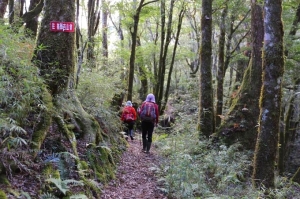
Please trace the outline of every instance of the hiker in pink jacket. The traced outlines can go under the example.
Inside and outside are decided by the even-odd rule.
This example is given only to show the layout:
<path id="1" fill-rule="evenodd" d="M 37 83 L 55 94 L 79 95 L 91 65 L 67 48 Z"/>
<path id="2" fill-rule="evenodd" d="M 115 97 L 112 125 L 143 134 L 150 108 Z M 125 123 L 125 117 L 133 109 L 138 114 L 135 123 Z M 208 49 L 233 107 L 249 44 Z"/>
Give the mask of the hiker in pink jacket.
<path id="1" fill-rule="evenodd" d="M 141 119 L 142 123 L 141 122 L 142 132 L 143 147 L 142 151 L 146 153 L 149 153 L 151 147 L 153 130 L 154 130 L 154 127 L 157 126 L 159 115 L 159 111 L 158 106 L 155 102 L 155 96 L 152 94 L 148 94 L 146 99 L 142 104 L 139 111 L 139 115 Z"/>

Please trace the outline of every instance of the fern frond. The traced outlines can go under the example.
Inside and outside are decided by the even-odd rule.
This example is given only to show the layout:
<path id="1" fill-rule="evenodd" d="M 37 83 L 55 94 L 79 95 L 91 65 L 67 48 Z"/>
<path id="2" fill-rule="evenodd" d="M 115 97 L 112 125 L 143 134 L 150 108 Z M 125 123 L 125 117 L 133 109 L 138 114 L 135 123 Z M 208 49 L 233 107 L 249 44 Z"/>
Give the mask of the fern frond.
<path id="1" fill-rule="evenodd" d="M 9 117 L 10 118 L 6 118 L 10 124 L 16 124 L 16 121 L 13 119 Z"/>
<path id="2" fill-rule="evenodd" d="M 44 160 L 44 163 L 48 163 L 51 162 L 56 163 L 60 161 L 59 155 L 56 153 L 54 153 L 50 155 L 45 159 L 47 160 Z"/>
<path id="3" fill-rule="evenodd" d="M 69 189 L 70 188 L 66 185 L 68 184 L 62 183 L 64 182 L 60 179 L 54 178 L 50 178 L 45 180 L 48 182 L 49 182 L 53 183 L 65 196 L 66 193 Z"/>
<path id="4" fill-rule="evenodd" d="M 43 194 L 38 198 L 43 199 L 58 199 L 58 198 L 50 193 L 45 193 Z"/>
<path id="5" fill-rule="evenodd" d="M 88 197 L 87 196 L 83 194 L 78 194 L 80 195 L 74 195 L 70 196 L 70 199 L 88 199 Z"/>
<path id="6" fill-rule="evenodd" d="M 31 199 L 30 195 L 26 192 L 21 191 L 23 192 L 21 192 L 22 196 L 23 196 L 27 199 Z"/>
<path id="7" fill-rule="evenodd" d="M 27 134 L 26 129 L 25 131 L 22 127 L 15 125 L 14 125 L 10 128 L 10 132 L 15 133 L 18 135 L 18 134 L 22 134 L 26 135 Z"/>
<path id="8" fill-rule="evenodd" d="M 71 184 L 73 186 L 83 186 L 84 184 L 80 181 L 75 180 L 71 179 L 66 180 L 62 180 L 58 178 L 50 178 L 45 180 L 48 182 L 52 182 L 51 183 L 55 184 L 56 187 L 65 195 L 66 195 L 66 192 L 69 191 L 69 184 Z"/>
<path id="9" fill-rule="evenodd" d="M 99 146 L 104 149 L 105 149 L 110 152 L 111 152 L 111 150 L 108 146 L 102 145 L 103 146 Z"/>
<path id="10" fill-rule="evenodd" d="M 83 186 L 84 185 L 82 181 L 78 181 L 73 179 L 66 179 L 68 180 L 63 180 L 62 182 L 67 185 L 72 184 L 72 186 Z"/>
<path id="11" fill-rule="evenodd" d="M 64 156 L 65 157 L 70 156 L 70 157 L 75 159 L 79 159 L 77 156 L 69 152 L 61 152 L 59 153 L 60 157 Z"/>

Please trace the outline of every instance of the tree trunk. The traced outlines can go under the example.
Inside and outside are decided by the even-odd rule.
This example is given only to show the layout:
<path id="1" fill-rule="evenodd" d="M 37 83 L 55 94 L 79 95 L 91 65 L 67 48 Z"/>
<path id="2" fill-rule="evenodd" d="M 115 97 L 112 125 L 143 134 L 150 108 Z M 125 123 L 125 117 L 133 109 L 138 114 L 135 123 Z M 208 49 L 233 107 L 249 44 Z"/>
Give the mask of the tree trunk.
<path id="1" fill-rule="evenodd" d="M 138 58 L 139 56 L 141 60 L 142 59 L 141 63 L 137 65 L 138 67 L 140 80 L 141 82 L 141 86 L 139 90 L 139 99 L 143 100 L 142 101 L 146 98 L 148 90 L 148 85 L 147 74 L 147 70 L 144 63 L 143 59 L 143 55 L 141 51 L 138 51 L 137 54 Z M 137 47 L 140 47 L 141 45 L 140 38 L 137 38 Z"/>
<path id="2" fill-rule="evenodd" d="M 221 69 L 221 72 L 218 72 L 218 78 L 217 99 L 217 110 L 216 117 L 217 121 L 216 123 L 216 127 L 219 127 L 221 120 L 223 109 L 223 105 L 224 101 L 223 98 L 224 94 L 223 89 L 223 85 L 226 72 L 229 66 L 230 62 L 232 58 L 232 54 L 238 49 L 237 47 L 233 48 L 232 46 L 232 42 L 233 36 L 238 29 L 241 25 L 242 23 L 247 17 L 250 10 L 249 10 L 244 16 L 242 20 L 240 20 L 238 24 L 235 26 L 236 22 L 236 15 L 232 14 L 230 18 L 228 28 L 226 28 L 230 31 L 226 34 L 226 32 L 222 33 L 223 35 L 224 33 L 222 40 L 221 45 L 222 50 L 220 56 L 221 61 L 219 69 Z M 232 90 L 230 89 L 232 82 L 232 78 L 233 70 L 234 69 L 230 68 L 230 75 L 229 90 Z M 224 41 L 226 46 L 225 61 L 224 58 L 224 48 L 222 45 L 224 45 Z M 248 33 L 248 32 L 239 40 L 238 44 L 243 40 Z M 226 16 L 224 16 L 221 23 L 226 23 Z M 227 39 L 225 41 L 225 35 L 227 35 Z M 223 77 L 220 76 L 223 75 Z M 224 31 L 226 30 L 225 28 Z"/>
<path id="3" fill-rule="evenodd" d="M 193 10 L 191 11 L 187 10 L 185 14 L 190 24 L 193 31 L 190 35 L 191 39 L 192 40 L 197 42 L 195 44 L 195 42 L 191 44 L 191 48 L 190 50 L 195 54 L 194 58 L 189 62 L 187 59 L 187 63 L 191 70 L 192 71 L 190 73 L 191 77 L 196 77 L 196 75 L 199 69 L 199 56 L 200 42 L 201 38 L 200 33 L 199 23 L 197 22 L 196 15 L 194 15 L 195 10 L 198 9 L 197 7 L 193 6 Z"/>
<path id="4" fill-rule="evenodd" d="M 169 96 L 169 92 L 170 88 L 172 74 L 175 60 L 176 52 L 179 41 L 180 32 L 181 32 L 182 21 L 184 16 L 185 10 L 185 5 L 183 5 L 183 6 L 179 13 L 179 17 L 178 22 L 176 35 L 175 40 L 174 48 L 172 53 L 172 57 L 170 65 L 170 67 L 168 75 L 166 90 L 164 96 L 164 100 L 165 102 L 161 108 L 161 112 L 164 112 L 168 101 Z"/>
<path id="5" fill-rule="evenodd" d="M 170 3 L 170 8 L 168 17 L 167 30 L 165 41 L 162 40 L 165 39 L 162 37 L 161 41 L 163 41 L 161 47 L 160 51 L 161 50 L 159 62 L 159 73 L 158 75 L 159 79 L 159 83 L 157 101 L 159 102 L 157 102 L 160 108 L 160 111 L 161 115 L 163 111 L 162 108 L 166 106 L 166 101 L 163 101 L 164 87 L 165 77 L 166 67 L 168 48 L 171 41 L 172 26 L 173 18 L 172 20 L 174 6 L 175 0 L 171 0 Z M 162 30 L 162 35 L 164 34 L 164 30 Z M 165 12 L 165 11 L 166 10 L 162 11 Z M 165 22 L 165 17 L 164 20 Z"/>
<path id="6" fill-rule="evenodd" d="M 279 126 L 282 94 L 281 90 L 284 67 L 283 36 L 282 11 L 282 0 L 264 0 L 264 37 L 263 60 L 263 74 L 262 79 L 263 83 L 261 91 L 259 125 L 258 136 L 256 144 L 254 160 L 254 167 L 252 179 L 253 179 L 253 185 L 257 187 L 263 186 L 267 188 L 271 188 L 274 187 L 274 174 L 276 155 L 278 144 Z"/>
<path id="7" fill-rule="evenodd" d="M 298 96 L 294 93 L 300 90 L 296 88 L 298 88 L 300 83 L 300 79 L 296 74 L 294 78 L 295 79 L 294 88 L 292 93 L 284 119 L 284 123 L 285 127 L 280 133 L 279 142 L 280 147 L 279 149 L 278 166 L 280 174 L 284 172 L 286 168 L 288 172 L 294 172 L 293 166 L 299 167 L 300 165 L 294 165 L 293 162 L 294 157 L 298 152 L 297 147 L 292 147 L 296 141 L 297 130 L 297 126 L 299 122 L 298 117 L 294 116 L 298 113 L 294 113 L 295 109 L 297 103 L 295 101 Z M 297 31 L 297 27 L 300 22 L 300 4 L 299 4 L 293 21 L 293 25 L 289 33 L 289 36 L 291 40 L 287 45 L 293 45 L 293 40 L 295 36 Z M 288 57 L 288 52 L 286 49 L 285 53 Z"/>
<path id="8" fill-rule="evenodd" d="M 237 65 L 236 76 L 235 83 L 239 83 L 239 84 L 241 83 L 243 79 L 243 75 L 245 72 L 245 70 L 249 64 L 249 60 L 251 59 L 241 59 L 237 61 Z M 234 89 L 236 89 L 235 87 Z"/>
<path id="9" fill-rule="evenodd" d="M 137 39 L 137 35 L 139 20 L 140 13 L 143 5 L 144 0 L 141 0 L 139 4 L 133 17 L 133 26 L 134 27 L 130 28 L 131 38 L 132 45 L 131 46 L 131 50 L 129 67 L 129 71 L 128 86 L 127 100 L 132 100 L 133 84 L 134 74 L 134 70 L 136 51 Z"/>
<path id="10" fill-rule="evenodd" d="M 201 26 L 201 30 L 202 38 L 200 52 L 200 91 L 199 118 L 198 125 L 200 133 L 208 138 L 214 131 L 214 116 L 213 99 L 212 76 L 212 62 L 211 58 L 212 52 L 212 0 L 202 0 L 202 7 Z"/>
<path id="11" fill-rule="evenodd" d="M 133 82 L 134 78 L 135 62 L 136 50 L 137 42 L 138 26 L 140 18 L 140 14 L 143 6 L 146 6 L 147 4 L 155 2 L 156 0 L 144 3 L 144 0 L 141 0 L 137 8 L 133 17 L 133 27 L 130 28 L 131 38 L 132 45 L 131 46 L 131 52 L 130 57 L 129 70 L 128 87 L 127 100 L 132 100 L 133 90 Z"/>
<path id="12" fill-rule="evenodd" d="M 96 59 L 94 49 L 95 45 L 95 41 L 94 37 L 98 28 L 99 23 L 100 19 L 99 2 L 99 0 L 88 0 L 88 39 L 87 54 L 87 58 L 89 61 L 91 65 L 91 67 L 95 68 L 96 66 Z"/>
<path id="13" fill-rule="evenodd" d="M 237 141 L 237 140 L 241 142 L 245 148 L 254 149 L 257 132 L 256 126 L 259 115 L 259 100 L 257 96 L 261 95 L 260 94 L 262 69 L 262 60 L 261 58 L 264 32 L 263 31 L 263 21 L 262 8 L 254 3 L 253 2 L 251 12 L 251 29 L 252 47 L 251 60 L 248 67 L 245 72 L 241 85 L 239 89 L 235 95 L 229 111 L 217 132 L 219 136 L 222 135 L 224 139 L 227 144 L 231 144 Z"/>
<path id="14" fill-rule="evenodd" d="M 0 20 L 2 20 L 3 19 L 6 12 L 6 10 L 8 3 L 9 0 L 0 0 Z"/>
<path id="15" fill-rule="evenodd" d="M 26 23 L 25 27 L 28 35 L 31 36 L 35 38 L 37 34 L 38 22 L 39 14 L 37 15 L 30 20 L 26 21 Z M 33 10 L 38 4 L 41 0 L 31 0 L 30 2 L 29 11 Z"/>
<path id="16" fill-rule="evenodd" d="M 300 21 L 300 4 L 298 4 L 298 6 L 295 17 L 293 21 L 293 25 L 290 31 L 289 35 L 291 36 L 295 36 L 298 29 L 297 26 L 298 28 L 298 24 Z"/>
<path id="17" fill-rule="evenodd" d="M 296 182 L 299 184 L 300 184 L 300 166 L 297 171 L 291 179 L 291 181 Z"/>
<path id="18" fill-rule="evenodd" d="M 107 24 L 108 16 L 108 6 L 105 0 L 101 0 L 102 8 L 102 47 L 103 65 L 102 69 L 106 69 L 107 65 L 108 53 L 108 45 L 107 34 L 108 28 Z"/>
<path id="19" fill-rule="evenodd" d="M 161 82 L 162 77 L 161 77 L 163 74 L 163 52 L 165 51 L 163 51 L 165 44 L 166 30 L 165 25 L 166 27 L 166 9 L 165 0 L 162 0 L 160 6 L 160 11 L 161 23 L 160 27 L 161 31 L 160 42 L 160 51 L 158 64 L 156 80 L 157 80 L 155 88 L 155 93 L 154 93 L 156 97 L 156 101 L 160 107 L 161 102 L 159 98 L 160 89 L 163 89 L 163 82 Z"/>
<path id="20" fill-rule="evenodd" d="M 224 67 L 225 47 L 226 21 L 227 13 L 228 9 L 227 4 L 226 2 L 226 7 L 224 8 L 221 16 L 220 29 L 219 43 L 218 60 L 217 80 L 217 87 L 216 96 L 217 100 L 216 109 L 216 122 L 215 126 L 218 127 L 220 126 L 223 106 L 223 86 L 225 74 Z"/>
<path id="21" fill-rule="evenodd" d="M 75 21 L 75 5 L 73 0 L 64 1 L 64 3 L 54 2 L 49 0 L 45 0 L 44 15 L 41 24 L 40 30 L 37 38 L 36 47 L 32 61 L 40 69 L 40 75 L 44 78 L 50 94 L 44 94 L 43 100 L 46 100 L 47 112 L 44 113 L 44 120 L 40 122 L 33 136 L 33 141 L 37 143 L 38 150 L 46 135 L 47 129 L 51 124 L 51 112 L 52 108 L 50 108 L 55 100 L 51 98 L 60 94 L 68 88 L 70 79 L 73 79 L 75 63 L 74 56 L 75 48 L 75 37 L 74 33 L 58 32 L 50 32 L 50 21 L 61 21 L 70 22 Z"/>
<path id="22" fill-rule="evenodd" d="M 287 108 L 286 113 L 284 119 L 284 128 L 285 129 L 280 132 L 279 142 L 278 165 L 278 169 L 280 174 L 284 174 L 285 168 L 289 168 L 289 172 L 295 172 L 295 170 L 291 168 L 295 167 L 295 164 L 290 161 L 294 159 L 290 156 L 292 151 L 297 151 L 296 153 L 298 154 L 298 152 L 297 147 L 292 147 L 296 141 L 297 133 L 297 129 L 299 122 L 299 114 L 297 114 L 297 109 L 296 111 L 297 103 L 297 96 L 296 91 L 299 91 L 300 89 L 296 89 L 299 87 L 300 83 L 300 78 L 298 77 L 295 81 L 294 85 L 295 91 L 292 92 L 291 91 L 291 96 L 289 101 L 287 105 Z M 298 167 L 300 166 L 299 164 Z"/>
<path id="23" fill-rule="evenodd" d="M 35 50 L 33 60 L 35 64 L 39 67 L 41 76 L 45 79 L 49 89 L 50 93 L 54 96 L 61 93 L 67 89 L 69 84 L 69 79 L 73 80 L 75 63 L 75 58 L 73 53 L 75 52 L 75 33 L 59 32 L 50 32 L 50 21 L 75 22 L 75 5 L 69 0 L 64 3 L 57 3 L 59 2 L 52 3 L 46 0 L 46 2 L 49 4 L 43 8 L 45 13 L 41 22 L 40 30 L 37 39 L 36 49 Z"/>
<path id="24" fill-rule="evenodd" d="M 14 0 L 9 0 L 9 24 L 12 25 L 14 21 L 14 14 L 15 16 L 14 7 Z"/>

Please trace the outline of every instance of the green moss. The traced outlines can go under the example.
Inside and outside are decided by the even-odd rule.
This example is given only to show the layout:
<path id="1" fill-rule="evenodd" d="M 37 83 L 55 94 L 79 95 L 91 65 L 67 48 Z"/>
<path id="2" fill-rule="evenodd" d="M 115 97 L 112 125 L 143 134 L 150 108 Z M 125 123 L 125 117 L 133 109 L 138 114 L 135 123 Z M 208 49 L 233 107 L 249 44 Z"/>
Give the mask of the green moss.
<path id="1" fill-rule="evenodd" d="M 105 184 L 111 179 L 115 178 L 114 170 L 115 172 L 115 165 L 114 160 L 111 153 L 109 149 L 105 147 L 95 146 L 90 146 L 92 147 L 88 149 L 87 154 L 88 159 L 90 167 L 92 168 L 95 173 L 96 178 L 100 181 Z"/>
<path id="2" fill-rule="evenodd" d="M 7 199 L 7 197 L 4 191 L 0 190 L 0 199 Z"/>
<path id="3" fill-rule="evenodd" d="M 52 113 L 51 113 L 53 108 L 52 97 L 50 93 L 44 88 L 42 90 L 43 92 L 42 99 L 46 108 L 46 109 L 43 110 L 41 119 L 34 132 L 32 136 L 32 142 L 37 144 L 31 146 L 31 147 L 36 150 L 33 151 L 40 151 L 39 150 L 47 134 L 48 128 L 50 127 L 52 120 Z M 35 152 L 35 157 L 37 154 L 37 152 Z"/>
<path id="4" fill-rule="evenodd" d="M 94 143 L 97 145 L 101 142 L 103 142 L 102 130 L 98 122 L 93 116 L 89 114 L 84 110 L 80 101 L 75 97 L 72 101 L 72 107 L 69 107 L 72 112 L 76 114 L 72 115 L 72 117 L 73 117 L 79 127 L 81 131 L 78 136 L 88 143 Z"/>
<path id="5" fill-rule="evenodd" d="M 60 174 L 59 171 L 54 168 L 52 164 L 47 164 L 43 170 L 43 174 L 45 177 L 46 178 L 60 178 Z"/>
<path id="6" fill-rule="evenodd" d="M 94 198 L 93 194 L 94 195 L 95 193 L 97 197 L 95 198 L 100 198 L 101 196 L 101 191 L 93 182 L 88 180 L 89 179 L 83 179 L 84 185 L 85 183 L 86 189 L 84 190 L 90 191 L 86 193 L 87 197 L 90 198 Z"/>
<path id="7" fill-rule="evenodd" d="M 66 125 L 69 130 L 74 130 L 75 129 L 75 125 L 73 124 L 68 124 Z"/>
<path id="8" fill-rule="evenodd" d="M 84 170 L 88 169 L 89 167 L 88 163 L 85 161 L 81 161 L 79 162 L 80 164 L 80 168 Z"/>
<path id="9" fill-rule="evenodd" d="M 60 132 L 62 132 L 65 137 L 69 140 L 72 146 L 73 152 L 76 156 L 78 156 L 77 147 L 77 143 L 74 133 L 68 130 L 67 126 L 64 121 L 60 116 L 56 115 L 55 117 L 54 115 L 54 119 L 57 124 L 59 128 Z"/>
<path id="10" fill-rule="evenodd" d="M 7 178 L 4 174 L 1 174 L 0 177 L 0 184 L 6 185 L 10 185 L 10 183 Z"/>
<path id="11" fill-rule="evenodd" d="M 107 178 L 104 172 L 100 172 L 102 173 L 96 171 L 96 173 L 95 173 L 98 180 L 102 182 L 104 182 L 104 184 L 107 184 L 105 182 L 107 182 Z"/>

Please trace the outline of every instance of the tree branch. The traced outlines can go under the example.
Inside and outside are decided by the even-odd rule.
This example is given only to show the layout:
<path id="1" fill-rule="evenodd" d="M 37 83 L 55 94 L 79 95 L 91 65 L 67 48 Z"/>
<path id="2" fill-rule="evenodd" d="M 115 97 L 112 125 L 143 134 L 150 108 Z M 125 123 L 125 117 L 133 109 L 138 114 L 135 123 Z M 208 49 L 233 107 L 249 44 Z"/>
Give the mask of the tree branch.
<path id="1" fill-rule="evenodd" d="M 39 0 L 41 1 L 36 5 L 36 7 L 28 12 L 27 12 L 23 15 L 22 16 L 23 21 L 26 23 L 30 21 L 31 19 L 40 14 L 42 10 L 44 5 L 44 1 L 43 0 Z"/>

